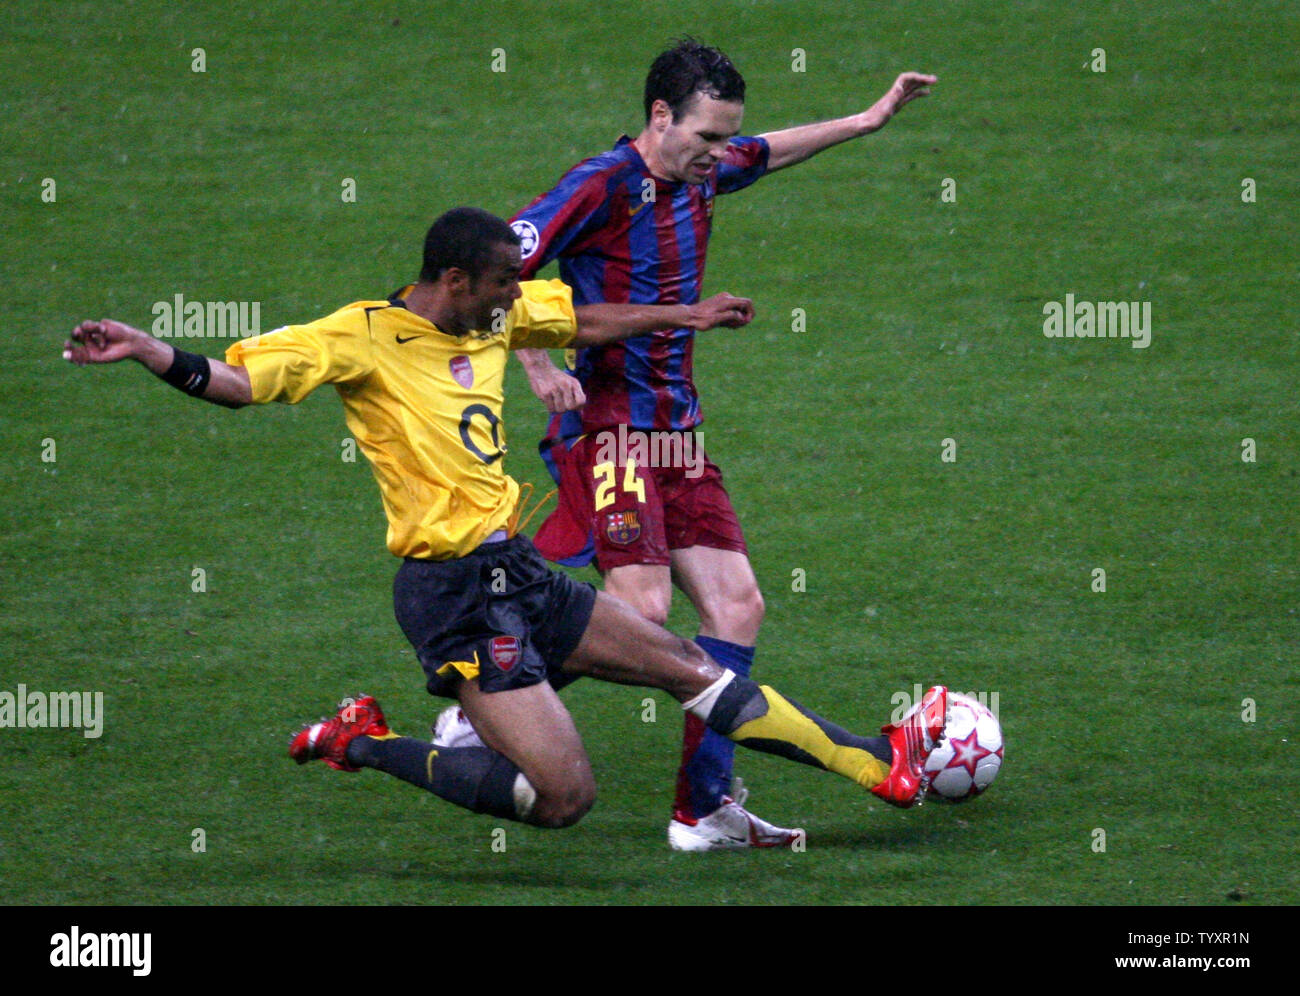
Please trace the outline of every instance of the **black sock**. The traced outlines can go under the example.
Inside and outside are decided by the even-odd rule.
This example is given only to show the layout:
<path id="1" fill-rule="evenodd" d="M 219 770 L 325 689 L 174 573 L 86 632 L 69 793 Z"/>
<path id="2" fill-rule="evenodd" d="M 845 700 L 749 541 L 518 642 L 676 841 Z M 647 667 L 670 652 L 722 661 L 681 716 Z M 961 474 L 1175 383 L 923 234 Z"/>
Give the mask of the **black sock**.
<path id="1" fill-rule="evenodd" d="M 373 768 L 401 779 L 471 811 L 521 821 L 515 801 L 515 786 L 520 770 L 505 757 L 485 747 L 441 748 L 423 740 L 407 737 L 380 739 L 359 735 L 348 746 L 347 759 L 350 764 Z"/>

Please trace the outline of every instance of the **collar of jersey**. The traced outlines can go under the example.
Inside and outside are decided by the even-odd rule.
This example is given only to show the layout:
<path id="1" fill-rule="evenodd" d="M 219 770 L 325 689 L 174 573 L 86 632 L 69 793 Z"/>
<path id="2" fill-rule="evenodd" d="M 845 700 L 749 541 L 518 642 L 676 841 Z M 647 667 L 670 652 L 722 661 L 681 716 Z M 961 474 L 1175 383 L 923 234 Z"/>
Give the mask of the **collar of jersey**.
<path id="1" fill-rule="evenodd" d="M 673 189 L 678 188 L 685 181 L 673 181 L 658 177 L 651 172 L 629 135 L 623 134 L 616 143 L 615 150 L 622 149 L 631 162 L 639 168 L 641 172 L 653 179 L 657 185 Z"/>
<path id="2" fill-rule="evenodd" d="M 387 298 L 388 304 L 393 307 L 402 309 L 408 313 L 412 319 L 424 324 L 427 328 L 413 330 L 414 334 L 423 336 L 435 332 L 457 339 L 464 338 L 464 336 L 455 336 L 445 331 L 426 319 L 409 310 L 405 301 L 405 297 L 413 288 L 415 284 L 408 284 L 394 292 Z"/>

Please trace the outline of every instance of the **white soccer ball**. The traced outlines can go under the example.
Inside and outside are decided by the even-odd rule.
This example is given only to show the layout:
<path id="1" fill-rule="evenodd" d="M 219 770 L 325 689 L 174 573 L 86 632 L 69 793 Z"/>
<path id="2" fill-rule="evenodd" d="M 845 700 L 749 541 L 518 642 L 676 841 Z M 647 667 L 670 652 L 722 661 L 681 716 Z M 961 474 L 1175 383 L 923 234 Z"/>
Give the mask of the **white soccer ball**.
<path id="1" fill-rule="evenodd" d="M 979 795 L 992 783 L 1002 764 L 1004 749 L 1002 729 L 996 716 L 978 700 L 959 693 L 949 693 L 945 740 L 929 755 L 925 770 L 932 780 L 927 798 L 959 803 Z"/>

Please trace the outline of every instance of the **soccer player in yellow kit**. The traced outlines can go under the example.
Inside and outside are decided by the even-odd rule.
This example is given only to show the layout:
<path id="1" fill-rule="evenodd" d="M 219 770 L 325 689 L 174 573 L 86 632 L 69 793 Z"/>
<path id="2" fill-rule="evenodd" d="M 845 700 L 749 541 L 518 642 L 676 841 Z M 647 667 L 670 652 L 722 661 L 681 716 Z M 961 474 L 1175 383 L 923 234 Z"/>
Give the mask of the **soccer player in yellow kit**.
<path id="1" fill-rule="evenodd" d="M 282 328 L 231 346 L 226 363 L 183 352 L 141 330 L 110 320 L 82 322 L 65 345 L 64 357 L 78 365 L 136 360 L 184 393 L 230 407 L 275 401 L 296 403 L 319 386 L 333 383 L 343 403 L 349 427 L 373 467 L 389 523 L 387 546 L 404 560 L 393 587 L 396 617 L 419 657 L 430 693 L 457 698 L 485 745 L 447 749 L 392 733 L 378 703 L 370 696 L 345 700 L 336 715 L 305 727 L 291 740 L 290 755 L 301 764 L 317 758 L 340 770 L 379 769 L 476 812 L 555 828 L 580 820 L 595 801 L 595 784 L 580 736 L 547 679 L 558 672 L 664 689 L 710 727 L 740 744 L 844 775 L 896 806 L 913 806 L 925 793 L 924 761 L 943 733 L 947 689 L 937 686 L 902 720 L 870 738 L 853 735 L 779 695 L 718 666 L 697 644 L 670 634 L 617 599 L 550 569 L 516 525 L 519 486 L 504 472 L 503 381 L 508 349 L 596 345 L 662 328 L 741 327 L 753 317 L 750 302 L 723 293 L 693 305 L 596 305 L 574 308 L 569 288 L 558 280 L 520 282 L 520 242 L 505 221 L 466 207 L 438 218 L 427 234 L 420 280 L 386 300 L 355 302 L 311 324 Z"/>

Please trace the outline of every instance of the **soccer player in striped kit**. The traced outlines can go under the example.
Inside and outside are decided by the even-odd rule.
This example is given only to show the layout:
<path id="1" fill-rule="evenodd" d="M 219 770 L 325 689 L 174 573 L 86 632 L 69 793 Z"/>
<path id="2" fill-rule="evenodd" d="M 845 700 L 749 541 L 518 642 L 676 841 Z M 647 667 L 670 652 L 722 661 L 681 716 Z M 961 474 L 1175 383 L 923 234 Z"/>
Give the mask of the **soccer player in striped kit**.
<path id="1" fill-rule="evenodd" d="M 536 533 L 537 547 L 548 559 L 573 567 L 595 561 L 607 589 L 661 626 L 667 619 L 674 583 L 686 593 L 701 619 L 696 642 L 722 666 L 747 677 L 764 608 L 741 528 L 717 468 L 705 455 L 694 432 L 703 419 L 692 375 L 694 331 L 682 327 L 571 353 L 569 370 L 557 370 L 545 350 L 519 350 L 533 389 L 553 413 L 541 453 L 560 489 L 559 507 Z M 936 77 L 904 72 L 881 99 L 861 114 L 751 137 L 740 137 L 746 84 L 728 58 L 718 50 L 687 38 L 654 59 L 644 87 L 645 127 L 634 140 L 624 135 L 612 150 L 580 162 L 513 219 L 527 278 L 554 259 L 579 303 L 691 303 L 700 299 L 715 196 L 743 189 L 769 173 L 805 160 L 822 149 L 877 130 L 904 104 L 926 93 Z M 744 792 L 732 793 L 732 744 L 688 715 L 669 838 L 672 848 L 693 851 L 786 845 L 802 831 L 774 826 L 743 809 Z M 473 736 L 452 709 L 439 720 L 444 738 Z"/>

